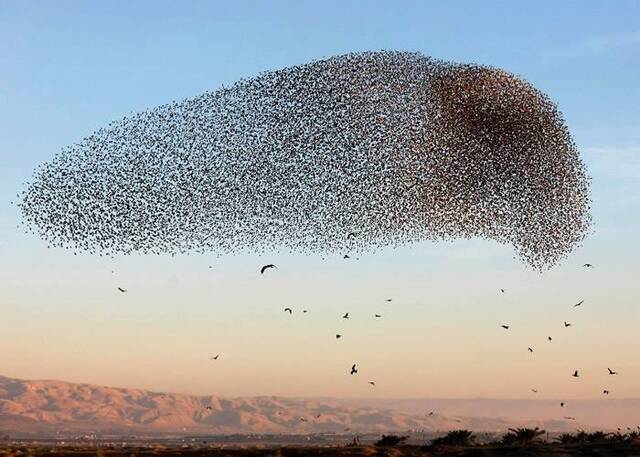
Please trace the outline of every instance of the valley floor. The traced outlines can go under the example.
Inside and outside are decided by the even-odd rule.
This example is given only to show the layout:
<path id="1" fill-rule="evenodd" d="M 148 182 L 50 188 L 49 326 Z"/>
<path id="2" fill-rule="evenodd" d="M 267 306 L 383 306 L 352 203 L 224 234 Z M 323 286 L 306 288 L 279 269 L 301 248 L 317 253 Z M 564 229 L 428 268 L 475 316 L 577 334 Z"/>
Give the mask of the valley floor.
<path id="1" fill-rule="evenodd" d="M 586 457 L 614 456 L 625 457 L 640 457 L 640 445 L 616 443 L 569 445 L 556 443 L 531 446 L 495 446 L 449 447 L 400 446 L 394 447 L 358 446 L 312 447 L 291 446 L 267 448 L 263 447 L 227 448 L 212 445 L 190 446 L 159 446 L 129 447 L 102 445 L 98 446 L 57 446 L 33 444 L 0 445 L 0 457 L 56 456 L 73 457 L 98 456 L 102 457 L 115 456 L 155 457 L 168 456 L 201 457 L 207 456 L 218 457 L 255 457 L 259 456 L 286 457 L 327 457 L 331 456 L 346 457 L 410 457 L 417 456 L 430 457 L 569 457 L 575 456 Z"/>

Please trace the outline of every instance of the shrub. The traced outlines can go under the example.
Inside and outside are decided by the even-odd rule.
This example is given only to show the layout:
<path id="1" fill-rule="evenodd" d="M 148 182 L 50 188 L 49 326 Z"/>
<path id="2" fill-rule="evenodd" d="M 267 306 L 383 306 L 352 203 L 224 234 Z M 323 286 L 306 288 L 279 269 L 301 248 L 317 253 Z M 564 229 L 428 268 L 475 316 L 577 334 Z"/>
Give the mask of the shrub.
<path id="1" fill-rule="evenodd" d="M 471 431 L 467 430 L 454 430 L 448 432 L 445 436 L 437 438 L 432 440 L 431 444 L 435 446 L 441 445 L 458 446 L 470 446 L 476 438 Z"/>
<path id="2" fill-rule="evenodd" d="M 388 435 L 382 435 L 382 438 L 375 442 L 375 446 L 396 446 L 405 442 L 408 438 L 408 436 Z"/>

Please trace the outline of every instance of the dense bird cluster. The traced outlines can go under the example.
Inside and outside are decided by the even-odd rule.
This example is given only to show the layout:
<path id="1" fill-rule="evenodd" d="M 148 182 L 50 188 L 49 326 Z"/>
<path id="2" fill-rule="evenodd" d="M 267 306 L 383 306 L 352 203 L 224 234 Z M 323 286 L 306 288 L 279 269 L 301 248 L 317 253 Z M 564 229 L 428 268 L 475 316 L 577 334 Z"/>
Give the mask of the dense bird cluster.
<path id="1" fill-rule="evenodd" d="M 576 148 L 558 110 L 549 98 L 526 82 L 505 71 L 484 66 L 449 63 L 408 52 L 369 52 L 348 54 L 267 73 L 200 96 L 162 106 L 117 121 L 69 147 L 39 168 L 21 198 L 21 208 L 29 227 L 54 245 L 100 253 L 259 252 L 277 247 L 299 252 L 345 252 L 429 240 L 480 237 L 512 244 L 522 259 L 537 268 L 547 268 L 566 255 L 584 238 L 590 224 L 588 179 Z"/>

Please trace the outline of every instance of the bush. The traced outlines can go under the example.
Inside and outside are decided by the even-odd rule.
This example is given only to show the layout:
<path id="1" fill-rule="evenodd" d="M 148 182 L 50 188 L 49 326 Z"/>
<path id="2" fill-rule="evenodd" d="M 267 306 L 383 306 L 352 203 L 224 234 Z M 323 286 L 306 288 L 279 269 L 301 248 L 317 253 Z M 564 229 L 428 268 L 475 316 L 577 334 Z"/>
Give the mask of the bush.
<path id="1" fill-rule="evenodd" d="M 431 443 L 434 446 L 442 445 L 455 446 L 469 446 L 473 444 L 475 437 L 471 431 L 465 430 L 455 430 L 448 432 L 445 436 L 434 439 Z"/>
<path id="2" fill-rule="evenodd" d="M 531 444 L 535 442 L 540 441 L 541 436 L 545 434 L 545 430 L 540 430 L 537 426 L 535 429 L 527 428 L 518 428 L 514 429 L 510 428 L 508 433 L 502 437 L 502 444 L 509 445 L 516 445 Z"/>
<path id="3" fill-rule="evenodd" d="M 388 435 L 382 435 L 382 438 L 376 442 L 375 441 L 375 446 L 396 446 L 405 442 L 408 438 L 408 436 Z"/>

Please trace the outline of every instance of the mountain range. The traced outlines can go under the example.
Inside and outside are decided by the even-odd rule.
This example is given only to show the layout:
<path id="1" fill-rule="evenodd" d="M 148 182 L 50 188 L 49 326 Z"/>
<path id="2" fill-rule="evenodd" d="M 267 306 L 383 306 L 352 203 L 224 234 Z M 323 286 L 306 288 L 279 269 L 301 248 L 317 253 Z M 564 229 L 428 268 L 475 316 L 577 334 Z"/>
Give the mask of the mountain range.
<path id="1" fill-rule="evenodd" d="M 549 400 L 503 400 L 481 399 L 459 400 L 433 399 L 361 399 L 260 397 L 227 398 L 153 392 L 139 389 L 119 388 L 45 380 L 23 380 L 0 376 L 0 433 L 43 435 L 62 433 L 146 434 L 151 435 L 176 434 L 240 434 L 263 433 L 285 434 L 405 431 L 409 430 L 440 431 L 464 428 L 476 431 L 502 431 L 513 426 L 538 426 L 552 431 L 574 430 L 578 427 L 607 428 L 640 423 L 640 400 L 577 401 L 560 412 L 557 402 Z M 576 421 L 563 418 L 570 414 L 576 416 Z"/>

